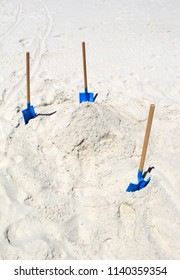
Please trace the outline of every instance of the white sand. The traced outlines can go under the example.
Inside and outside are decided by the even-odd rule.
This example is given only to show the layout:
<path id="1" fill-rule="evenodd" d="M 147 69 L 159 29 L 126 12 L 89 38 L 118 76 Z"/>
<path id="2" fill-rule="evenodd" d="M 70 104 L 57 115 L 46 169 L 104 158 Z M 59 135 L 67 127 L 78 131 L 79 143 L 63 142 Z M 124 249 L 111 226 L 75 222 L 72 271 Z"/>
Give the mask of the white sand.
<path id="1" fill-rule="evenodd" d="M 180 8 L 180 0 L 140 0 L 42 0 L 2 0 L 0 4 L 0 164 L 0 259 L 180 259 L 180 178 L 179 174 L 180 164 L 180 120 L 180 75 L 180 24 L 179 20 Z M 152 102 L 156 105 L 150 140 L 145 165 L 145 170 L 150 166 L 154 166 L 148 186 L 139 192 L 129 193 L 125 191 L 130 182 L 135 182 L 140 158 L 149 107 Z M 49 114 L 57 111 L 49 117 L 41 115 L 31 121 L 25 126 L 21 111 L 26 108 L 25 51 L 31 52 L 31 101 L 37 114 Z M 79 104 L 78 98 L 79 92 L 83 91 L 83 80 L 81 50 L 81 41 L 86 41 L 89 90 L 99 94 L 95 103 L 87 103 Z"/>

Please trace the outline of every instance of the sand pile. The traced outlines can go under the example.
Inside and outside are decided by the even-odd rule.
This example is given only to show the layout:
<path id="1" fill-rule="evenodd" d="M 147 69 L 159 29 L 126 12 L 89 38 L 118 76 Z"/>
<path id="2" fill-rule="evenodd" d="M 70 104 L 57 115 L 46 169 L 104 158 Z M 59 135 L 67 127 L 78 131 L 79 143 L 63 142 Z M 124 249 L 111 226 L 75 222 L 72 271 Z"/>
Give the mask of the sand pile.
<path id="1" fill-rule="evenodd" d="M 123 188 L 127 186 L 130 181 L 129 173 L 122 173 L 128 161 L 132 161 L 132 156 L 136 154 L 136 142 L 133 137 L 134 127 L 130 122 L 118 113 L 112 107 L 102 103 L 82 104 L 64 114 L 64 120 L 61 110 L 49 117 L 39 116 L 33 120 L 25 127 L 23 122 L 15 129 L 9 140 L 7 155 L 10 161 L 5 171 L 5 178 L 1 179 L 1 195 L 6 197 L 6 208 L 1 209 L 7 218 L 1 218 L 3 226 L 2 231 L 5 241 L 2 246 L 1 258 L 41 258 L 45 259 L 60 258 L 90 259 L 99 258 L 129 258 L 159 258 L 170 255 L 175 256 L 177 251 L 172 252 L 171 245 L 175 241 L 170 236 L 167 243 L 168 226 L 164 227 L 167 222 L 154 218 L 159 211 L 165 211 L 167 216 L 176 215 L 176 210 L 169 204 L 168 212 L 164 206 L 167 202 L 167 198 L 159 184 L 158 178 L 155 174 L 150 186 L 140 192 L 133 194 L 125 193 Z M 122 186 L 122 176 L 127 177 Z M 52 104 L 54 109 L 58 104 Z M 132 173 L 134 180 L 136 175 Z"/>
<path id="2" fill-rule="evenodd" d="M 63 131 L 56 131 L 54 138 L 56 147 L 61 151 L 67 154 L 73 154 L 80 158 L 85 159 L 88 155 L 90 156 L 94 153 L 101 157 L 103 153 L 104 154 L 108 154 L 108 156 L 112 156 L 121 158 L 126 157 L 132 154 L 135 147 L 135 144 L 127 121 L 122 121 L 119 115 L 108 108 L 108 106 L 101 104 L 85 104 L 85 103 L 80 106 L 71 114 L 69 122 Z"/>
<path id="3" fill-rule="evenodd" d="M 15 164 L 11 166 L 11 174 L 17 173 L 20 167 L 22 177 L 14 178 L 22 181 L 18 182 L 24 185 L 25 190 L 27 185 L 23 178 L 26 178 L 34 184 L 34 189 L 43 188 L 59 185 L 59 188 L 71 189 L 85 181 L 93 186 L 98 188 L 102 185 L 108 185 L 109 175 L 118 170 L 118 166 L 114 169 L 115 165 L 119 165 L 122 160 L 126 160 L 131 157 L 135 153 L 136 143 L 133 137 L 133 127 L 124 117 L 122 117 L 109 106 L 96 103 L 98 104 L 83 104 L 76 106 L 75 110 L 71 110 L 63 114 L 61 109 L 51 117 L 39 116 L 33 120 L 25 127 L 22 120 L 21 125 L 16 128 L 9 138 L 7 151 L 8 155 Z"/>

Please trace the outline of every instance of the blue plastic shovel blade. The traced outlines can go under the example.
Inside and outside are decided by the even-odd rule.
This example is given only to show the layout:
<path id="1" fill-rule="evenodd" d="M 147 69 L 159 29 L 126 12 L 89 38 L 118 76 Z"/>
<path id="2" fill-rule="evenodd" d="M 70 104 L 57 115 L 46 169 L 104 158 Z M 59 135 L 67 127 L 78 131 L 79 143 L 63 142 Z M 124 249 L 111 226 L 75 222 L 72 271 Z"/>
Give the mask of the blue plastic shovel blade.
<path id="1" fill-rule="evenodd" d="M 143 177 L 142 176 L 142 171 L 140 170 L 138 170 L 138 174 L 137 175 L 138 179 L 138 183 L 137 184 L 131 183 L 129 185 L 127 189 L 126 188 L 126 192 L 134 192 L 143 188 L 149 183 L 150 179 L 150 177 L 146 180 L 145 181 Z"/>
<path id="2" fill-rule="evenodd" d="M 139 190 L 139 188 L 138 184 L 130 183 L 127 189 L 126 188 L 126 192 L 134 192 L 138 190 Z"/>
<path id="3" fill-rule="evenodd" d="M 84 91 L 86 92 L 83 92 L 79 93 L 79 99 L 80 103 L 85 102 L 94 102 L 94 93 L 88 92 Z"/>
<path id="4" fill-rule="evenodd" d="M 30 119 L 34 118 L 36 115 L 34 108 L 31 104 L 30 106 L 30 103 L 27 103 L 27 109 L 22 110 L 23 117 L 24 117 L 25 124 L 26 124 L 28 123 Z"/>

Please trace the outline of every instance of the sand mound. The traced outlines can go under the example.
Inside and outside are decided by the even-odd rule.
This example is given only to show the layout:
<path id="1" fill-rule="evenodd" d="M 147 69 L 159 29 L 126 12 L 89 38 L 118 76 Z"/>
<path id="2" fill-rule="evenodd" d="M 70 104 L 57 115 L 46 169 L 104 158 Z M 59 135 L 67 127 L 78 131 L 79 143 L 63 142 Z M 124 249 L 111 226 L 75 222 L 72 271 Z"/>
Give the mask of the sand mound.
<path id="1" fill-rule="evenodd" d="M 105 105 L 91 104 L 86 104 L 84 103 L 75 110 L 71 115 L 68 125 L 61 131 L 56 131 L 56 134 L 54 138 L 56 147 L 67 154 L 73 154 L 81 158 L 86 157 L 89 152 L 89 156 L 92 152 L 99 154 L 100 158 L 102 153 L 108 153 L 109 156 L 114 154 L 115 158 L 119 156 L 119 160 L 123 157 L 127 157 L 133 153 L 135 147 L 135 143 L 133 139 L 132 134 L 127 121 L 122 121 L 119 115 L 115 113 L 106 106 Z"/>

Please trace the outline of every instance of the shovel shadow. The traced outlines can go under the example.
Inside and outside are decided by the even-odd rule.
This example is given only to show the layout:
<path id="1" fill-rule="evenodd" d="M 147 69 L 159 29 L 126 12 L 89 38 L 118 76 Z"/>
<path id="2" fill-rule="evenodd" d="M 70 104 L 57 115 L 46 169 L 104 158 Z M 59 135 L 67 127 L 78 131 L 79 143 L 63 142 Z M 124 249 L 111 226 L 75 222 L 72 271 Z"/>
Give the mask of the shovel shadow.
<path id="1" fill-rule="evenodd" d="M 50 116 L 58 112 L 56 111 L 55 111 L 51 113 L 40 113 L 36 114 L 36 117 L 41 116 Z"/>

